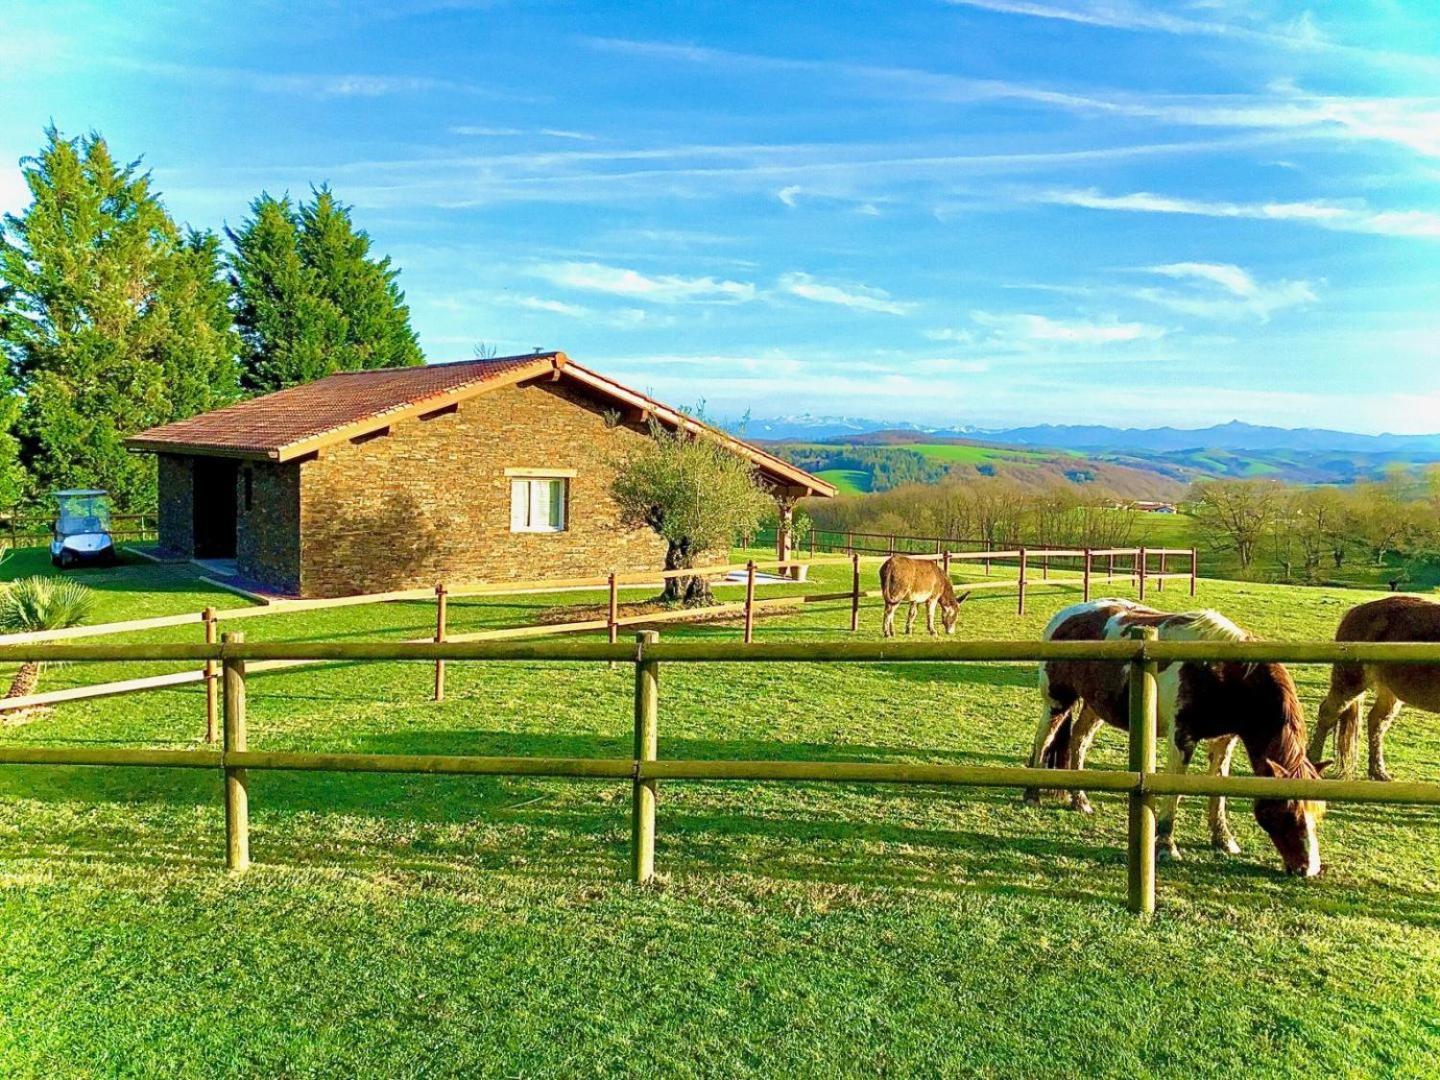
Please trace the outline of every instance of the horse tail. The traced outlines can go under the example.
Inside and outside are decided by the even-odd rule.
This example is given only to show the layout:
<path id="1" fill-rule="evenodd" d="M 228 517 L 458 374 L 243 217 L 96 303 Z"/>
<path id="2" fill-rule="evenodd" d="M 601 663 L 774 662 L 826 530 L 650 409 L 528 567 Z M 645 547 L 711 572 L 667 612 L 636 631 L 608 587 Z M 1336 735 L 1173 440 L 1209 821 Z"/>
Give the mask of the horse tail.
<path id="1" fill-rule="evenodd" d="M 1074 715 L 1079 710 L 1071 709 L 1066 714 L 1045 750 L 1040 766 L 1045 768 L 1064 769 L 1069 768 L 1073 731 Z"/>

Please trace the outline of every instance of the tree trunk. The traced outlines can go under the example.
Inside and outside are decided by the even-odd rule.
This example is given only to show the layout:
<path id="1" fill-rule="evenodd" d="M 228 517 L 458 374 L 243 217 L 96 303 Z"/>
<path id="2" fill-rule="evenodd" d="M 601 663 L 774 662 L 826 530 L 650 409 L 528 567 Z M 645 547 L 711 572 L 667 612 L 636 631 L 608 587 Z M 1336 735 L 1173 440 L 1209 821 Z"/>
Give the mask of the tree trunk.
<path id="1" fill-rule="evenodd" d="M 10 698 L 29 696 L 35 692 L 38 685 L 40 670 L 40 662 L 26 661 L 21 664 L 13 679 L 6 696 Z"/>
<path id="2" fill-rule="evenodd" d="M 28 696 L 36 691 L 39 679 L 41 663 L 33 661 L 25 661 L 18 669 L 6 694 L 6 699 Z M 36 711 L 31 708 L 0 713 L 0 723 L 8 725 L 23 723 L 32 718 Z"/>
<path id="3" fill-rule="evenodd" d="M 700 576 L 674 576 L 666 579 L 661 600 L 668 603 L 678 603 L 688 607 L 704 606 L 712 604 L 714 600 L 708 579 Z M 664 566 L 667 571 L 693 568 L 694 554 L 689 544 L 682 542 L 669 542 Z"/>

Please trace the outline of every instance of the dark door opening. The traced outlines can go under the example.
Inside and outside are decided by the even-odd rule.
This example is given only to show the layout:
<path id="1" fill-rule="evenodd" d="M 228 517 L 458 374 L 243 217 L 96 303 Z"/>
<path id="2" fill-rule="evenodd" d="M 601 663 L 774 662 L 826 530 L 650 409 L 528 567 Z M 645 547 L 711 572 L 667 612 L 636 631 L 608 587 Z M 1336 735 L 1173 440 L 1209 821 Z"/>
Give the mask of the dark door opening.
<path id="1" fill-rule="evenodd" d="M 237 506 L 237 462 L 225 459 L 196 457 L 193 461 L 193 517 L 194 557 L 232 559 L 236 556 Z"/>

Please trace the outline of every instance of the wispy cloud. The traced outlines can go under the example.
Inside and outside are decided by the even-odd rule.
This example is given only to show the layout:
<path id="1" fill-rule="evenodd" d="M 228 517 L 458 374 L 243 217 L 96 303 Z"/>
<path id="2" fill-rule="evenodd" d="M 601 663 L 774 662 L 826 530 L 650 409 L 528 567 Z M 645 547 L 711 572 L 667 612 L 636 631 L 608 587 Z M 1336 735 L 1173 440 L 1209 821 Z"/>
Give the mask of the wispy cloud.
<path id="1" fill-rule="evenodd" d="M 1066 345 L 1099 346 L 1158 339 L 1166 334 L 1163 327 L 1136 322 L 1073 320 L 1059 320 L 1041 314 L 1025 313 L 995 313 L 975 310 L 971 316 L 976 323 L 994 331 L 999 340 L 1046 345 Z"/>
<path id="2" fill-rule="evenodd" d="M 791 208 L 796 208 L 798 201 L 798 196 L 802 193 L 803 189 L 800 185 L 789 185 L 779 190 L 776 194 L 778 199 L 785 205 Z"/>
<path id="3" fill-rule="evenodd" d="M 841 306 L 853 309 L 899 316 L 907 315 L 916 308 L 916 304 L 895 300 L 885 290 L 859 285 L 838 285 L 822 283 L 805 273 L 795 272 L 782 275 L 777 285 L 784 292 L 813 302 Z"/>
<path id="4" fill-rule="evenodd" d="M 1440 212 L 1424 210 L 1375 210 L 1362 203 L 1353 204 L 1318 200 L 1282 202 L 1232 202 L 1171 196 L 1147 192 L 1108 195 L 1094 189 L 1039 192 L 1027 197 L 1032 202 L 1125 212 L 1176 214 L 1208 217 L 1292 222 L 1315 225 L 1332 230 L 1398 237 L 1440 238 Z"/>
<path id="5" fill-rule="evenodd" d="M 562 287 L 625 297 L 648 303 L 667 304 L 691 302 L 736 303 L 754 300 L 758 294 L 755 284 L 707 277 L 685 277 L 674 275 L 647 275 L 635 270 L 592 262 L 564 262 L 538 265 L 533 271 L 536 275 Z"/>
<path id="6" fill-rule="evenodd" d="M 1275 82 L 1262 93 L 1166 94 L 1093 90 L 1082 93 L 1018 80 L 982 79 L 914 68 L 858 64 L 848 61 L 773 56 L 686 45 L 625 39 L 587 38 L 592 47 L 661 60 L 729 69 L 823 74 L 845 79 L 850 86 L 882 96 L 960 105 L 1010 100 L 1067 112 L 1138 119 L 1181 126 L 1265 131 L 1303 136 L 1371 140 L 1399 145 L 1427 156 L 1440 156 L 1440 97 L 1387 97 L 1314 94 L 1283 80 Z M 1105 6 L 1073 10 L 1005 1 L 1004 8 L 1071 12 L 1075 20 L 1115 26 L 1133 18 L 1193 26 L 1211 25 L 1136 8 Z M 976 5 L 1002 10 L 1001 3 Z"/>
<path id="7" fill-rule="evenodd" d="M 107 57 L 98 61 L 109 66 L 159 78 L 177 79 L 213 87 L 240 87 L 261 93 L 323 98 L 377 98 L 390 96 L 444 93 L 519 101 L 539 101 L 534 94 L 520 94 L 469 81 L 430 76 L 363 73 L 314 73 L 277 72 L 254 68 L 224 67 L 129 57 Z"/>
<path id="8" fill-rule="evenodd" d="M 1372 49 L 1346 44 L 1323 32 L 1307 9 L 1286 22 L 1276 23 L 1226 21 L 1219 18 L 1200 18 L 1126 0 L 1094 0 L 1066 3 L 1041 2 L 1037 0 L 945 0 L 953 6 L 1124 31 L 1151 32 L 1177 36 L 1200 36 L 1229 39 L 1249 44 L 1302 52 L 1307 51 L 1337 54 L 1389 68 L 1402 66 L 1432 72 L 1440 70 L 1440 63 L 1431 55 Z M 1196 4 L 1192 7 L 1203 10 L 1206 5 Z"/>
<path id="9" fill-rule="evenodd" d="M 600 141 L 598 136 L 582 132 L 560 129 L 545 128 L 531 129 L 526 128 L 464 125 L 456 125 L 449 129 L 452 134 L 469 137 L 486 138 L 510 138 L 526 136 L 532 136 L 590 143 Z"/>
<path id="10" fill-rule="evenodd" d="M 1222 319 L 1253 317 L 1264 323 L 1277 311 L 1316 302 L 1318 298 L 1310 281 L 1286 280 L 1262 284 L 1239 265 L 1224 263 L 1181 262 L 1148 267 L 1147 272 L 1197 286 L 1187 291 L 1146 288 L 1136 290 L 1133 296 L 1180 313 Z"/>

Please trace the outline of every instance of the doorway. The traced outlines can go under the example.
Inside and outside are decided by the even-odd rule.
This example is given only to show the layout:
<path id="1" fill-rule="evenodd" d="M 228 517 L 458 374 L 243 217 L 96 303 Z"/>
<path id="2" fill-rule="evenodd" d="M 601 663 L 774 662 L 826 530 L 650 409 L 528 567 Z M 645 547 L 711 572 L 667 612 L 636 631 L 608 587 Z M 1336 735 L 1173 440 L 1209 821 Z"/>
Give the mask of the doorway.
<path id="1" fill-rule="evenodd" d="M 193 529 L 195 558 L 235 559 L 237 547 L 237 462 L 229 459 L 197 457 L 193 459 Z"/>

